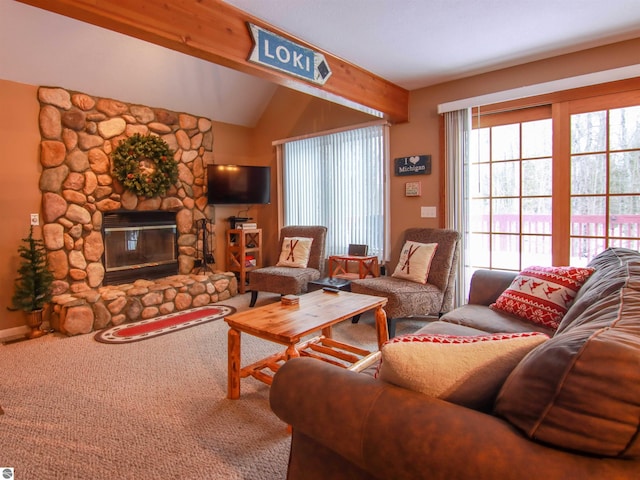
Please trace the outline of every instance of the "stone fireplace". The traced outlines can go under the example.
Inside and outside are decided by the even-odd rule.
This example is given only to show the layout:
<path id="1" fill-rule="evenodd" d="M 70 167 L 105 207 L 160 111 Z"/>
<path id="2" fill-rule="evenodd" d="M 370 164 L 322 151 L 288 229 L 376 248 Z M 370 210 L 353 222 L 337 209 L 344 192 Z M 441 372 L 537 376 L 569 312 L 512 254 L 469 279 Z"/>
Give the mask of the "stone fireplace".
<path id="1" fill-rule="evenodd" d="M 212 163 L 213 132 L 211 120 L 197 116 L 97 97 L 60 88 L 39 87 L 38 94 L 40 105 L 39 122 L 41 137 L 40 148 L 43 236 L 49 264 L 55 279 L 53 286 L 55 314 L 69 326 L 60 325 L 60 330 L 70 334 L 83 333 L 110 325 L 171 312 L 216 301 L 237 293 L 234 275 L 221 274 L 212 279 L 213 272 L 193 272 L 203 248 L 197 225 L 207 225 L 209 236 L 213 236 L 213 207 L 208 205 L 206 194 L 205 165 Z M 151 198 L 141 197 L 126 189 L 112 175 L 111 154 L 120 142 L 136 133 L 158 135 L 168 144 L 178 165 L 178 179 L 165 194 Z M 130 230 L 141 219 L 150 219 L 152 225 Z M 154 283 L 148 279 L 162 276 L 168 281 Z M 131 282 L 116 290 L 111 283 Z M 149 289 L 162 292 L 146 298 Z M 79 310 L 84 309 L 74 317 L 69 309 Z M 114 226 L 118 221 L 123 221 L 124 225 Z"/>
<path id="2" fill-rule="evenodd" d="M 116 100 L 92 97 L 88 95 L 59 88 L 39 87 L 38 94 L 40 105 L 40 128 L 42 136 L 40 158 L 43 169 L 39 182 L 43 197 L 43 235 L 50 265 L 56 280 L 54 286 L 55 293 L 78 292 L 99 288 L 107 277 L 103 262 L 105 247 L 102 232 L 106 222 L 116 212 L 128 212 L 127 218 L 141 218 L 167 213 L 173 217 L 176 227 L 178 272 L 185 275 L 192 272 L 197 254 L 201 250 L 196 233 L 199 219 L 212 219 L 214 209 L 207 204 L 205 188 L 205 164 L 211 163 L 213 138 L 210 120 L 186 114 L 125 103 Z M 159 135 L 175 153 L 174 158 L 178 163 L 178 181 L 163 195 L 151 198 L 141 197 L 126 189 L 112 176 L 112 165 L 110 155 L 120 142 L 136 133 Z"/>

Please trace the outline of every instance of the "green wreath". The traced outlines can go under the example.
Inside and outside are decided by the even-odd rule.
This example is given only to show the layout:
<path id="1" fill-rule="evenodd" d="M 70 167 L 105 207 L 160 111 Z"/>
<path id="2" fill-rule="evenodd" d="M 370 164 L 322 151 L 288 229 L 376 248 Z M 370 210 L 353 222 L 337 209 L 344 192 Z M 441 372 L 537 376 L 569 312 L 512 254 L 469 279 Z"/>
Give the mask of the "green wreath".
<path id="1" fill-rule="evenodd" d="M 137 133 L 120 142 L 112 154 L 113 168 L 114 175 L 125 187 L 139 196 L 150 198 L 164 194 L 178 179 L 178 164 L 173 157 L 174 153 L 163 139 L 154 135 L 142 135 Z"/>

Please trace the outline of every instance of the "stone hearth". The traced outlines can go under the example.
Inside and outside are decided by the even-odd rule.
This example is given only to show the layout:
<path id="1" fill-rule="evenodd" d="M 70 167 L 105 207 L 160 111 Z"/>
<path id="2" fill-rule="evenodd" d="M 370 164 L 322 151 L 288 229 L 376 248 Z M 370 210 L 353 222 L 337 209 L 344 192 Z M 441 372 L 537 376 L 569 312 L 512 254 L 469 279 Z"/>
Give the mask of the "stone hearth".
<path id="1" fill-rule="evenodd" d="M 237 279 L 233 273 L 205 273 L 203 274 L 177 275 L 157 280 L 138 280 L 131 284 L 112 285 L 73 294 L 68 293 L 54 297 L 49 315 L 49 321 L 52 328 L 68 335 L 84 334 L 110 326 L 115 326 L 127 322 L 150 318 L 222 301 L 231 297 L 237 295 Z"/>

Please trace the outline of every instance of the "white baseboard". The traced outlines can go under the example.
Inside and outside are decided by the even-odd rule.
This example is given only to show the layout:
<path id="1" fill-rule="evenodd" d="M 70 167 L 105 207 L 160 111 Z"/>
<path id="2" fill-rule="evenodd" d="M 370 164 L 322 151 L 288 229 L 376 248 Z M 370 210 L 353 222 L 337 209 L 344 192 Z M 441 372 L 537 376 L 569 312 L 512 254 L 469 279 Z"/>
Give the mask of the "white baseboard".
<path id="1" fill-rule="evenodd" d="M 28 326 L 27 325 L 16 327 L 0 330 L 0 341 L 10 338 L 15 337 L 19 337 L 27 334 L 30 330 Z"/>

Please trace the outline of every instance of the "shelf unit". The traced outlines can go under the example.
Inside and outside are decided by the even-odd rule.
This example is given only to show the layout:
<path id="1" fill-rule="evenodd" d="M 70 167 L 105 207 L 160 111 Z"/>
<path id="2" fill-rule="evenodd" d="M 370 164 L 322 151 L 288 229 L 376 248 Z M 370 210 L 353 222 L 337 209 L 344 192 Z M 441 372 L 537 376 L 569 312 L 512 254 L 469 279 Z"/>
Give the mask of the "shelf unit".
<path id="1" fill-rule="evenodd" d="M 227 231 L 226 246 L 226 262 L 227 270 L 235 273 L 238 279 L 238 287 L 239 293 L 245 293 L 248 279 L 248 273 L 252 270 L 262 267 L 262 229 L 231 229 Z"/>

